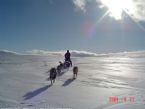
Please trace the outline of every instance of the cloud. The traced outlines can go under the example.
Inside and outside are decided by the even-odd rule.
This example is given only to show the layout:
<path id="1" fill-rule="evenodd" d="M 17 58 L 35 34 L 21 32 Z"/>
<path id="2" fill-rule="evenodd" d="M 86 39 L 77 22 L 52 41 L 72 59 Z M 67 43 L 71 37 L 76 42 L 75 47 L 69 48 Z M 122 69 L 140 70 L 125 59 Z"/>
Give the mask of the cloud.
<path id="1" fill-rule="evenodd" d="M 133 16 L 136 20 L 141 21 L 145 21 L 145 1 L 143 0 L 133 0 L 134 5 L 134 9 Z"/>
<path id="2" fill-rule="evenodd" d="M 4 50 L 0 50 L 0 55 L 21 55 L 21 53 L 13 52 L 15 51 Z"/>
<path id="3" fill-rule="evenodd" d="M 55 51 L 40 50 L 34 49 L 36 50 L 26 51 L 24 54 L 20 53 L 7 50 L 0 50 L 0 55 L 34 55 L 49 56 L 65 56 L 63 55 L 67 52 L 65 50 Z M 91 53 L 93 52 L 82 51 L 74 50 L 70 50 L 71 56 L 74 57 L 93 57 L 101 55 L 102 54 Z"/>
<path id="4" fill-rule="evenodd" d="M 133 6 L 130 12 L 129 13 L 132 18 L 138 21 L 145 21 L 145 1 L 143 0 L 131 0 L 131 1 L 133 5 Z M 96 3 L 94 4 L 101 9 L 99 10 L 102 10 L 105 5 L 100 1 L 102 0 L 72 0 L 75 6 L 82 11 L 85 12 L 87 11 L 87 8 L 85 8 L 89 5 L 91 5 L 90 2 Z"/>
<path id="5" fill-rule="evenodd" d="M 85 9 L 86 5 L 86 0 L 73 0 L 73 2 L 77 9 L 79 9 L 83 11 L 84 12 L 86 12 L 86 7 Z"/>
<path id="6" fill-rule="evenodd" d="M 52 51 L 38 50 L 33 50 L 31 51 L 27 51 L 27 53 L 29 53 L 33 55 L 46 55 L 46 56 L 50 55 L 55 56 L 53 55 L 58 56 L 64 56 L 64 55 L 66 51 L 62 50 L 58 51 Z M 98 55 L 95 53 L 93 53 L 85 51 L 84 51 L 70 50 L 72 57 L 93 57 Z"/>
<path id="7" fill-rule="evenodd" d="M 25 51 L 28 53 L 32 55 L 44 55 L 49 56 L 47 55 L 58 56 L 63 56 L 65 52 L 63 51 L 54 51 L 40 50 L 33 50 L 31 51 Z"/>
<path id="8" fill-rule="evenodd" d="M 71 57 L 145 57 L 145 51 L 135 51 L 125 52 L 111 53 L 98 54 L 96 53 L 85 51 L 74 50 L 70 50 L 71 54 Z M 49 56 L 59 56 L 63 57 L 66 51 L 62 50 L 58 51 L 53 51 L 39 50 L 34 50 L 30 51 L 27 51 L 28 55 L 34 55 Z"/>
<path id="9" fill-rule="evenodd" d="M 93 57 L 98 55 L 98 54 L 90 52 L 85 51 L 81 51 L 73 50 L 71 52 L 72 56 L 77 57 Z"/>
<path id="10" fill-rule="evenodd" d="M 123 57 L 121 56 L 126 57 L 145 57 L 145 51 L 139 51 L 125 52 L 113 53 L 99 54 L 85 51 L 71 50 L 70 50 L 72 58 L 73 57 L 111 57 L 109 56 L 114 57 L 114 56 L 117 57 Z M 0 50 L 0 56 L 4 56 L 19 55 L 33 55 L 48 56 L 61 56 L 63 57 L 66 51 L 62 50 L 58 51 L 54 51 L 38 50 L 26 51 L 26 53 L 24 54 L 11 51 L 5 50 Z"/>

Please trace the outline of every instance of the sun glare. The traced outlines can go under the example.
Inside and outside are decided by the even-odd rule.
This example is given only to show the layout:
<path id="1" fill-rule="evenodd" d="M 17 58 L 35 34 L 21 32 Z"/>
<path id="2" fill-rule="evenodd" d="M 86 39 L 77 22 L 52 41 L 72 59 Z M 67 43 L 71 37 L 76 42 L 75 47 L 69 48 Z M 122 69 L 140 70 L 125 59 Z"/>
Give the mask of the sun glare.
<path id="1" fill-rule="evenodd" d="M 117 20 L 121 20 L 122 18 L 122 13 L 127 11 L 127 12 L 131 14 L 133 11 L 133 1 L 131 0 L 101 0 L 102 4 L 107 7 L 109 11 L 109 15 L 112 17 L 113 17 Z"/>

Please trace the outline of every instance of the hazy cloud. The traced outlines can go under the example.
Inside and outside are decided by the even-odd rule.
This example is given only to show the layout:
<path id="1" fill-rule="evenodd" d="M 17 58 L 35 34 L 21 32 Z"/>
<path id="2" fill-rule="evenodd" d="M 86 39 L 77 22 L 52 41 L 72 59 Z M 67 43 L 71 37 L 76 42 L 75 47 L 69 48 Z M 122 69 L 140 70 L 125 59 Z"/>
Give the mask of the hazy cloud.
<path id="1" fill-rule="evenodd" d="M 86 7 L 85 9 L 86 5 L 86 0 L 73 0 L 73 2 L 76 7 L 77 8 L 83 11 L 84 12 L 86 12 Z"/>
<path id="2" fill-rule="evenodd" d="M 133 17 L 138 20 L 141 21 L 145 21 L 145 1 L 143 0 L 133 0 L 135 7 L 134 5 L 134 10 Z"/>
<path id="3" fill-rule="evenodd" d="M 143 0 L 132 0 L 133 4 L 133 9 L 130 13 L 130 16 L 138 21 L 145 21 L 145 1 Z M 102 5 L 104 4 L 101 4 L 101 0 L 72 0 L 74 4 L 76 7 L 84 12 L 86 12 L 87 9 L 86 8 L 87 5 L 90 5 L 89 2 L 96 2 L 96 6 L 100 8 L 100 10 L 104 7 L 106 7 Z"/>
<path id="4" fill-rule="evenodd" d="M 123 52 L 113 53 L 99 54 L 85 51 L 71 50 L 70 50 L 72 58 L 73 57 L 108 57 L 112 56 L 110 57 L 114 56 L 117 57 L 115 56 L 120 57 L 120 56 L 123 57 L 121 56 L 126 57 L 145 57 L 145 51 L 141 51 Z M 26 53 L 24 54 L 11 51 L 5 50 L 0 50 L 0 56 L 4 56 L 19 55 L 33 55 L 48 56 L 61 56 L 63 57 L 66 51 L 62 50 L 58 51 L 52 51 L 42 50 L 38 50 L 26 51 Z"/>
<path id="5" fill-rule="evenodd" d="M 38 50 L 33 50 L 31 51 L 26 51 L 29 53 L 35 55 L 51 55 L 60 56 L 64 56 L 64 55 L 66 51 L 63 50 L 59 51 L 52 51 Z M 95 53 L 93 53 L 85 51 L 71 50 L 70 51 L 72 56 L 75 57 L 88 57 L 97 56 L 97 54 Z"/>

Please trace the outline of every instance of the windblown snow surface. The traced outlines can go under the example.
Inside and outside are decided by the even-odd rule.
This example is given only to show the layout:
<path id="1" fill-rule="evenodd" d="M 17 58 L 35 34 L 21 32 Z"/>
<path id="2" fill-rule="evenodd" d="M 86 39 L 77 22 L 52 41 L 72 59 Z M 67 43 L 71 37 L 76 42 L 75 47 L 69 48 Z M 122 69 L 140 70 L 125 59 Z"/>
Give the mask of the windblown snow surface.
<path id="1" fill-rule="evenodd" d="M 62 54 L 56 53 L 48 53 L 44 55 L 39 54 L 35 55 L 26 55 L 18 54 L 6 51 L 1 51 L 0 54 L 0 108 L 35 108 L 66 109 L 145 109 L 145 51 L 139 52 L 118 53 L 106 54 L 102 54 L 98 55 L 94 53 L 80 52 L 72 51 L 72 59 L 73 65 L 78 66 L 79 68 L 78 79 L 72 79 L 73 74 L 71 67 L 68 71 L 66 70 L 56 78 L 56 82 L 51 86 L 48 78 L 49 74 L 48 72 L 51 67 L 55 67 L 58 65 L 58 61 L 62 61 L 64 59 Z M 109 98 L 114 96 L 119 98 L 118 102 L 111 102 Z M 121 99 L 126 96 L 127 100 L 125 102 Z M 134 97 L 134 101 L 130 101 L 130 97 Z"/>

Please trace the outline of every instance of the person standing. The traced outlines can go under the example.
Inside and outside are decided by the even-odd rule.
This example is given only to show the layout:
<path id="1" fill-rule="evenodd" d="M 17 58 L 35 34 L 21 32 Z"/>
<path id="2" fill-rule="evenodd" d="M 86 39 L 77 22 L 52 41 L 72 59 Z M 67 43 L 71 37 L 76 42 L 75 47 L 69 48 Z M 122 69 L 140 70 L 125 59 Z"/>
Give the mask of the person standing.
<path id="1" fill-rule="evenodd" d="M 68 49 L 67 52 L 66 51 L 64 58 L 65 56 L 65 61 L 66 61 L 70 62 L 71 68 L 72 66 L 72 62 L 70 56 L 71 58 L 71 55 Z"/>

